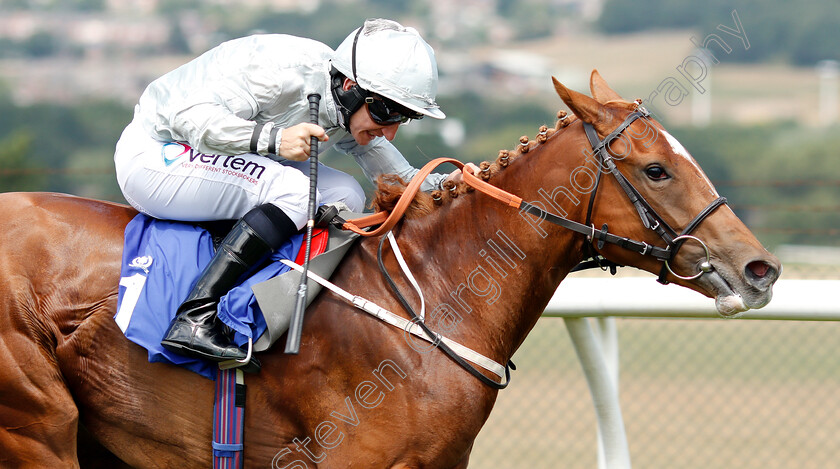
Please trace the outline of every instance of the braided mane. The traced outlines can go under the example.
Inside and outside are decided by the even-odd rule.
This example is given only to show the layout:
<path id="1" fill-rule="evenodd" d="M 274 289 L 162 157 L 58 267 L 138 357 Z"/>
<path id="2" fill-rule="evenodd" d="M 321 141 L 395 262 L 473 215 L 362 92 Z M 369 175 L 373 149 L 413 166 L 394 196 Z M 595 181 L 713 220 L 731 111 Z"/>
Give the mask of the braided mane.
<path id="1" fill-rule="evenodd" d="M 478 176 L 484 181 L 488 181 L 505 168 L 514 160 L 522 156 L 546 141 L 555 133 L 567 127 L 577 118 L 573 115 L 569 115 L 564 111 L 560 111 L 556 114 L 558 119 L 553 129 L 542 125 L 534 141 L 527 136 L 521 136 L 516 150 L 500 150 L 495 162 L 485 161 L 480 163 Z M 456 184 L 447 181 L 443 186 L 443 190 L 435 190 L 430 193 L 418 192 L 406 214 L 406 218 L 413 218 L 420 217 L 429 213 L 437 206 L 441 206 L 447 200 L 454 199 L 465 193 L 475 191 L 472 187 L 463 182 Z M 377 180 L 377 186 L 372 203 L 374 211 L 392 211 L 407 185 L 403 179 L 395 175 L 381 175 Z"/>

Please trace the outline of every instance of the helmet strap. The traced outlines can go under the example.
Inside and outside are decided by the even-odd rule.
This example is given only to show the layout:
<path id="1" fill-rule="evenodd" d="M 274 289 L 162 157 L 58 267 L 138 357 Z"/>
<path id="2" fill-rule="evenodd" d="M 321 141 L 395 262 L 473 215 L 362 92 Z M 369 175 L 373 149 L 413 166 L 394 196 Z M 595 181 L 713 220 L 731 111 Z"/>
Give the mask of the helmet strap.
<path id="1" fill-rule="evenodd" d="M 332 82 L 331 89 L 334 99 L 338 105 L 338 109 L 342 117 L 343 121 L 342 125 L 348 131 L 350 131 L 350 116 L 364 105 L 365 99 L 371 94 L 366 90 L 362 89 L 358 84 L 353 85 L 349 90 L 344 90 L 344 81 L 346 78 L 343 74 L 333 67 L 331 71 Z"/>
<path id="2" fill-rule="evenodd" d="M 356 70 L 356 53 L 358 41 L 361 33 L 365 26 L 358 28 L 358 29 L 354 38 L 352 49 L 351 68 L 352 66 L 353 80 L 358 84 L 358 80 Z"/>

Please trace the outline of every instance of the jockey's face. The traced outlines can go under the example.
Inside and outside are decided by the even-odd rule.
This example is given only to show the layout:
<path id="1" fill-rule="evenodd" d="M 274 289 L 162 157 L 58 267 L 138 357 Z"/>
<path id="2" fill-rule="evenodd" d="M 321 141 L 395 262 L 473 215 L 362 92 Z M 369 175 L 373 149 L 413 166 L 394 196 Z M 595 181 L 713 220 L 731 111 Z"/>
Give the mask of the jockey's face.
<path id="1" fill-rule="evenodd" d="M 389 141 L 393 140 L 399 128 L 400 122 L 384 125 L 378 124 L 374 122 L 368 109 L 368 104 L 365 104 L 351 115 L 349 128 L 352 135 L 357 143 L 361 145 L 365 145 L 369 143 L 376 137 L 384 137 Z M 346 91 L 356 84 L 352 80 L 346 79 L 343 85 Z"/>

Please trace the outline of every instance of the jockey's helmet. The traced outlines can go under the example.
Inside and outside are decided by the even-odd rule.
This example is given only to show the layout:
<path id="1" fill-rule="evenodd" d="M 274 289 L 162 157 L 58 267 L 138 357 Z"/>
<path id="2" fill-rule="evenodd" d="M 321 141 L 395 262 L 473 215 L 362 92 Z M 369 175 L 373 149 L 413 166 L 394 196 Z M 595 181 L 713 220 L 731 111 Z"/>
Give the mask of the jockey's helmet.
<path id="1" fill-rule="evenodd" d="M 383 19 L 368 19 L 363 26 L 350 33 L 336 50 L 332 62 L 333 68 L 356 83 L 362 89 L 348 95 L 341 93 L 336 94 L 346 119 L 366 102 L 373 103 L 374 97 L 383 97 L 399 105 L 392 111 L 386 104 L 383 109 L 387 112 L 398 112 L 407 118 L 420 118 L 424 116 L 440 119 L 446 118 L 435 101 L 438 82 L 438 71 L 433 49 L 414 28 L 405 27 L 394 21 Z"/>

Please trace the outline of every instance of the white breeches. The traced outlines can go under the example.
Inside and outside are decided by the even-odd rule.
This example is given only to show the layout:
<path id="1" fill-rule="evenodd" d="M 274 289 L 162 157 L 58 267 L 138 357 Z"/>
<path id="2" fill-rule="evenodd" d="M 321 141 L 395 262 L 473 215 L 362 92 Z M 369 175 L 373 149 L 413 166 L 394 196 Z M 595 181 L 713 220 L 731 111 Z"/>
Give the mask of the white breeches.
<path id="1" fill-rule="evenodd" d="M 115 162 L 118 183 L 127 201 L 139 211 L 156 218 L 186 221 L 202 221 L 240 218 L 252 208 L 265 203 L 271 203 L 279 207 L 300 229 L 305 225 L 307 218 L 309 191 L 309 162 L 277 161 L 255 154 L 246 154 L 235 156 L 203 155 L 185 144 L 158 141 L 146 135 L 137 122 L 132 122 L 124 131 L 116 147 Z M 365 195 L 359 183 L 350 175 L 319 164 L 318 177 L 318 203 L 345 202 L 353 211 L 360 212 L 364 209 Z"/>

